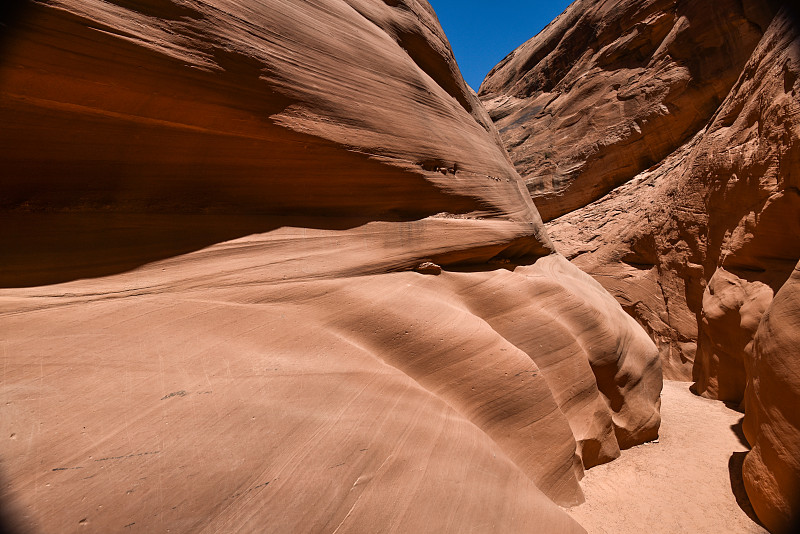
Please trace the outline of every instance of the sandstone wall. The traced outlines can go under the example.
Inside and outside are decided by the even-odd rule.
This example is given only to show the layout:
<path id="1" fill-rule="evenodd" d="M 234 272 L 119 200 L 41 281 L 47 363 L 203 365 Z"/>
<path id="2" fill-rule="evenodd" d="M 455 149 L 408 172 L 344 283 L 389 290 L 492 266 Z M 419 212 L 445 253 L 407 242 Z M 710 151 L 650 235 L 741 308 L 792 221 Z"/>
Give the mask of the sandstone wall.
<path id="1" fill-rule="evenodd" d="M 598 280 L 649 333 L 659 346 L 665 377 L 692 380 L 695 393 L 743 405 L 749 427 L 748 438 L 755 449 L 748 455 L 746 483 L 757 513 L 773 531 L 786 530 L 798 476 L 790 448 L 796 428 L 788 414 L 796 403 L 791 397 L 800 359 L 784 340 L 794 337 L 794 309 L 775 294 L 791 294 L 791 275 L 800 255 L 799 104 L 800 40 L 796 14 L 788 7 L 748 1 L 716 11 L 716 6 L 697 2 L 618 2 L 577 2 L 538 36 L 515 51 L 488 76 L 480 91 L 522 175 L 526 175 L 534 200 L 554 217 L 547 225 L 557 249 Z M 617 172 L 616 157 L 631 165 L 613 180 L 603 183 L 592 164 L 595 157 L 606 160 L 601 172 Z M 613 50 L 631 50 L 627 60 L 642 59 L 639 65 L 604 63 L 600 60 Z M 638 105 L 630 105 L 622 81 L 640 88 Z M 582 48 L 574 44 L 579 35 L 593 35 Z M 575 120 L 565 118 L 581 103 L 585 106 Z M 694 59 L 677 51 L 697 49 Z M 662 109 L 653 120 L 646 110 Z M 605 39 L 603 28 L 618 29 Z M 683 76 L 686 86 L 672 84 Z M 544 81 L 561 80 L 550 87 Z M 779 335 L 777 323 L 786 327 Z"/>
<path id="2" fill-rule="evenodd" d="M 495 121 L 518 171 L 523 177 L 544 220 L 549 220 L 587 205 L 662 160 L 703 128 L 728 94 L 774 13 L 768 2 L 752 0 L 741 2 L 732 0 L 710 3 L 680 0 L 579 0 L 536 36 L 511 53 L 489 73 L 480 88 L 480 96 Z"/>
<path id="3" fill-rule="evenodd" d="M 655 345 L 600 285 L 553 251 L 552 243 L 486 112 L 463 81 L 432 8 L 420 1 L 47 0 L 28 3 L 9 24 L 0 61 L 0 162 L 0 235 L 5 259 L 0 270 L 4 418 L 3 481 L 12 517 L 30 530 L 52 532 L 88 527 L 94 531 L 412 532 L 583 531 L 557 504 L 579 503 L 582 468 L 613 459 L 624 448 L 658 436 L 661 368 Z M 445 268 L 437 277 L 411 270 L 430 260 Z"/>
<path id="4" fill-rule="evenodd" d="M 800 293 L 800 270 L 796 267 L 790 278 L 779 291 L 761 320 L 754 340 L 747 387 L 747 411 L 743 425 L 748 441 L 754 446 L 744 460 L 743 477 L 747 493 L 759 518 L 773 532 L 792 532 L 800 520 L 798 509 L 800 505 L 800 452 L 800 417 L 796 408 L 800 402 L 800 374 L 797 369 L 800 356 Z"/>

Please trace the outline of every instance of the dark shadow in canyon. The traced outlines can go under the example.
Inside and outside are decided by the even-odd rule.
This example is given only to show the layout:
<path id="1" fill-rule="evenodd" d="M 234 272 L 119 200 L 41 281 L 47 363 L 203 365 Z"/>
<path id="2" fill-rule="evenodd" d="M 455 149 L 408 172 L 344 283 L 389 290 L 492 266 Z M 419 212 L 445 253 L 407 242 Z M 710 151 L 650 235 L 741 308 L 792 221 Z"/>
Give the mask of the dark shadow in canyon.
<path id="1" fill-rule="evenodd" d="M 297 101 L 272 84 L 273 72 L 265 60 L 214 46 L 208 54 L 214 68 L 192 68 L 183 61 L 121 39 L 97 23 L 38 4 L 20 3 L 25 9 L 3 11 L 4 21 L 13 21 L 9 52 L 0 62 L 0 115 L 4 126 L 0 130 L 0 287 L 30 287 L 121 273 L 145 264 L 196 250 L 221 242 L 286 226 L 331 230 L 354 228 L 372 221 L 415 221 L 441 212 L 460 213 L 489 209 L 478 198 L 442 190 L 408 162 L 382 159 L 318 136 L 296 132 L 276 122 L 275 117 Z M 120 5 L 145 5 L 163 15 L 182 17 L 192 14 L 168 10 L 170 3 L 159 0 L 147 3 L 124 2 Z M 35 71 L 38 77 L 21 83 L 19 71 Z M 48 35 L 72 35 L 75 39 L 49 42 Z"/>
<path id="2" fill-rule="evenodd" d="M 0 471 L 0 534 L 33 534 L 32 527 L 23 525 L 23 512 L 20 506 L 15 503 L 12 504 L 12 500 L 8 494 L 9 482 L 1 468 Z"/>
<path id="3" fill-rule="evenodd" d="M 734 433 L 741 444 L 749 449 L 750 445 L 747 440 L 743 430 L 743 417 L 735 424 L 730 426 L 732 432 Z"/>
<path id="4" fill-rule="evenodd" d="M 738 505 L 747 515 L 754 522 L 763 527 L 754 510 L 747 495 L 743 481 L 742 470 L 743 462 L 748 452 L 734 452 L 731 456 L 728 462 L 728 466 L 730 479 L 731 489 Z"/>
<path id="5" fill-rule="evenodd" d="M 4 256 L 0 268 L 0 287 L 13 288 L 39 286 L 66 282 L 78 279 L 105 276 L 128 271 L 148 263 L 201 249 L 213 244 L 275 229 L 281 225 L 266 217 L 198 214 L 66 213 L 12 213 L 0 214 L 0 250 Z M 338 221 L 331 220 L 331 228 Z"/>

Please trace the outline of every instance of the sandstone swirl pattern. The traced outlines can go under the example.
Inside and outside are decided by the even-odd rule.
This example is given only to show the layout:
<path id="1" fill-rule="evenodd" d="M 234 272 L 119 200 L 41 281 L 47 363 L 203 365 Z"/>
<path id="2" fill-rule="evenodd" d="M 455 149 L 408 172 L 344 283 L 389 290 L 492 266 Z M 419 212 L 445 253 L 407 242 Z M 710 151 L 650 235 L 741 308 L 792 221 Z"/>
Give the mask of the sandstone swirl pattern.
<path id="1" fill-rule="evenodd" d="M 3 335 L 3 481 L 11 516 L 26 527 L 53 533 L 87 526 L 91 531 L 412 532 L 582 532 L 556 504 L 579 503 L 582 467 L 609 461 L 623 448 L 658 436 L 661 369 L 656 347 L 601 286 L 557 254 L 486 112 L 462 80 L 434 12 L 425 1 L 46 0 L 26 3 L 4 34 L 0 75 L 2 248 L 0 310 Z M 445 267 L 438 277 L 411 271 L 426 261 Z"/>

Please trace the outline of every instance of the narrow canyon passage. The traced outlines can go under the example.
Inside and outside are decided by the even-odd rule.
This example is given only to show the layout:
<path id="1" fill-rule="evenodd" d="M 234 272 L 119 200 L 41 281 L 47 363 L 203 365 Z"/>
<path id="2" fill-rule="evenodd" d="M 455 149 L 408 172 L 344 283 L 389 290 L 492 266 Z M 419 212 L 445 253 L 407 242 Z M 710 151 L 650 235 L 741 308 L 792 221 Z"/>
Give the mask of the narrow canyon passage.
<path id="1" fill-rule="evenodd" d="M 582 484 L 587 502 L 568 511 L 590 534 L 651 533 L 688 533 L 711 532 L 745 534 L 768 532 L 749 517 L 737 503 L 737 497 L 749 508 L 741 481 L 741 463 L 748 448 L 739 437 L 741 414 L 722 403 L 693 395 L 689 390 L 689 382 L 665 381 L 662 396 L 662 420 L 659 442 L 641 445 L 626 451 L 615 461 L 588 470 Z"/>
<path id="2" fill-rule="evenodd" d="M 511 8 L 440 0 L 4 0 L 0 14 L 0 534 L 15 526 L 22 533 L 499 534 L 789 533 L 800 503 L 800 55 L 800 18 L 780 0 L 575 0 L 547 26 L 511 52 L 497 46 L 511 19 L 538 30 L 526 14 L 538 3 Z M 480 86 L 468 84 L 436 11 L 445 2 L 456 6 L 475 52 L 494 47 L 501 52 Z M 748 454 L 741 413 L 711 398 L 742 401 L 746 391 Z"/>

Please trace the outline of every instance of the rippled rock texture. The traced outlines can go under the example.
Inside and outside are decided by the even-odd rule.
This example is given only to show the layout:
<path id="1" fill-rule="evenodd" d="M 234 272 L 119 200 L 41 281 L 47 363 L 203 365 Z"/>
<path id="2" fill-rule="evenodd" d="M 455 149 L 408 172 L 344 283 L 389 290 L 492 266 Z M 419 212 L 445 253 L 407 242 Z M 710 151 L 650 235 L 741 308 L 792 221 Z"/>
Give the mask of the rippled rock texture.
<path id="1" fill-rule="evenodd" d="M 9 517 L 27 529 L 54 533 L 87 527 L 89 531 L 416 532 L 582 532 L 557 504 L 579 503 L 582 468 L 611 460 L 624 448 L 657 437 L 662 368 L 653 342 L 600 285 L 557 253 L 485 110 L 463 81 L 431 6 L 420 1 L 46 0 L 7 11 L 0 63 L 0 209 L 3 264 L 0 270 L 0 318 L 3 334 L 3 484 Z"/>

